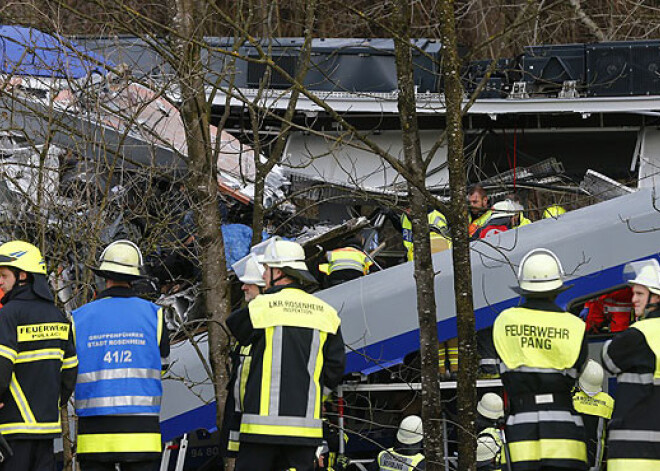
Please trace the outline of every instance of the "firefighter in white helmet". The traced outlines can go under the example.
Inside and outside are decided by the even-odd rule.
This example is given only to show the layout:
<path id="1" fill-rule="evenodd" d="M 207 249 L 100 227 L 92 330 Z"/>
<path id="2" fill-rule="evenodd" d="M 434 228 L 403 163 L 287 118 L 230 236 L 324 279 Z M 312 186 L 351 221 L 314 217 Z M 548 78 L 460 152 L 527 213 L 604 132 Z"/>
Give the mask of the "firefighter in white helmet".
<path id="1" fill-rule="evenodd" d="M 490 392 L 484 394 L 477 405 L 477 413 L 476 426 L 479 431 L 477 438 L 477 469 L 480 471 L 499 471 L 501 468 L 501 463 L 505 462 L 504 455 L 503 444 L 500 435 L 499 428 L 504 417 L 504 404 L 502 398 L 497 394 Z"/>
<path id="2" fill-rule="evenodd" d="M 401 422 L 396 435 L 396 441 L 395 446 L 379 453 L 377 459 L 368 466 L 368 471 L 392 470 L 407 471 L 420 471 L 426 469 L 425 458 L 423 452 L 423 440 L 424 436 L 422 423 L 422 419 L 416 415 L 411 415 L 404 418 Z"/>
<path id="3" fill-rule="evenodd" d="M 602 366 L 594 360 L 589 360 L 578 381 L 578 386 L 573 397 L 573 404 L 576 411 L 581 414 L 584 422 L 587 442 L 588 466 L 591 471 L 598 471 L 601 467 L 604 454 L 605 437 L 608 423 L 611 418 L 614 406 L 614 399 L 602 389 L 604 374 Z"/>
<path id="4" fill-rule="evenodd" d="M 656 258 L 630 263 L 624 268 L 624 275 L 631 272 L 635 277 L 629 282 L 633 290 L 633 307 L 637 321 L 627 330 L 618 334 L 604 345 L 602 353 L 603 364 L 610 373 L 617 375 L 616 401 L 608 432 L 608 470 L 643 470 L 660 469 L 660 418 L 660 337 L 660 265 Z"/>
<path id="5" fill-rule="evenodd" d="M 220 454 L 224 457 L 236 457 L 240 446 L 239 440 L 242 406 L 242 401 L 244 394 L 245 380 L 248 374 L 251 361 L 250 352 L 251 346 L 235 342 L 230 353 L 231 367 L 230 376 L 227 387 L 228 393 L 223 416 L 223 422 L 220 437 Z M 257 254 L 253 251 L 232 265 L 232 269 L 241 284 L 245 304 L 231 314 L 237 316 L 249 316 L 248 304 L 263 292 L 266 283 L 263 278 L 264 270 L 263 265 L 259 263 Z"/>
<path id="6" fill-rule="evenodd" d="M 307 269 L 304 250 L 298 243 L 282 240 L 274 240 L 266 246 L 260 261 L 264 264 L 265 292 L 249 303 L 247 317 L 232 312 L 227 321 L 227 327 L 242 345 L 251 345 L 251 367 L 246 379 L 240 433 L 240 447 L 236 464 L 236 471 L 273 470 L 294 468 L 299 471 L 312 470 L 316 448 L 322 443 L 323 434 L 320 404 L 325 388 L 327 392 L 340 384 L 344 371 L 345 357 L 339 317 L 333 307 L 305 291 L 305 287 L 315 284 L 315 280 Z"/>
<path id="7" fill-rule="evenodd" d="M 493 339 L 500 362 L 500 371 L 504 387 L 509 397 L 509 414 L 506 424 L 506 433 L 510 451 L 512 470 L 586 470 L 586 448 L 582 418 L 573 411 L 571 392 L 580 372 L 587 359 L 587 346 L 584 321 L 564 311 L 555 303 L 555 299 L 566 287 L 563 281 L 564 273 L 557 255 L 543 248 L 530 251 L 521 261 L 518 274 L 518 286 L 513 288 L 523 296 L 522 305 L 504 310 L 496 319 L 493 328 Z"/>
<path id="8" fill-rule="evenodd" d="M 80 364 L 75 394 L 75 406 L 78 419 L 78 433 L 77 452 L 81 470 L 113 470 L 117 463 L 130 464 L 132 470 L 150 470 L 160 462 L 161 442 L 159 417 L 162 394 L 161 373 L 166 367 L 169 354 L 169 338 L 161 307 L 138 297 L 132 288 L 132 283 L 142 278 L 143 259 L 139 248 L 130 240 L 119 240 L 106 247 L 93 271 L 105 280 L 105 288 L 96 299 L 73 312 L 77 341 L 76 345 Z"/>

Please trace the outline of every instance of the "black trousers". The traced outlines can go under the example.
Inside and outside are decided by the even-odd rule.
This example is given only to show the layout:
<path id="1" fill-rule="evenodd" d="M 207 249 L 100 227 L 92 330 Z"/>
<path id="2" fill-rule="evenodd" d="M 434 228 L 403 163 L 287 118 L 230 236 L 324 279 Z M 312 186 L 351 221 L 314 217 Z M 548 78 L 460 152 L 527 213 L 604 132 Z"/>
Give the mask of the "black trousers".
<path id="1" fill-rule="evenodd" d="M 13 456 L 0 464 L 0 471 L 56 471 L 55 459 L 52 439 L 28 439 L 14 440 L 8 439 L 7 441 L 13 452 Z"/>
<path id="2" fill-rule="evenodd" d="M 249 443 L 241 442 L 237 460 L 236 462 L 235 471 L 285 471 L 293 468 L 296 471 L 312 471 L 314 468 L 314 463 L 316 447 L 275 445 Z"/>
<path id="3" fill-rule="evenodd" d="M 160 461 L 156 460 L 150 461 L 128 462 L 119 463 L 121 471 L 157 471 L 160 465 Z M 115 463 L 88 460 L 84 460 L 79 463 L 81 471 L 116 471 Z"/>

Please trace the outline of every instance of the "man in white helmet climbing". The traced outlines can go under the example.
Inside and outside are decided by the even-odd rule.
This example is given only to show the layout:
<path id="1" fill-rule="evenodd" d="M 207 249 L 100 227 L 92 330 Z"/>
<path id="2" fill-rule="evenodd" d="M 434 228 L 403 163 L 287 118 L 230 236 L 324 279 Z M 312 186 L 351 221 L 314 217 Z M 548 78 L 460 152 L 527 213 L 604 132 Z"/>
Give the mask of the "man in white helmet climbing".
<path id="1" fill-rule="evenodd" d="M 505 462 L 504 456 L 503 443 L 500 434 L 500 422 L 504 417 L 504 406 L 502 398 L 494 393 L 490 392 L 484 394 L 477 405 L 477 414 L 476 427 L 479 432 L 477 436 L 477 470 L 482 471 L 501 471 L 501 462 Z"/>
<path id="2" fill-rule="evenodd" d="M 144 277 L 141 272 L 143 261 L 139 248 L 132 241 L 120 240 L 108 245 L 101 255 L 98 266 L 92 269 L 97 275 L 105 280 L 105 288 L 96 299 L 73 312 L 80 365 L 75 393 L 75 405 L 78 422 L 77 457 L 82 471 L 114 471 L 118 462 L 124 471 L 153 471 L 160 461 L 161 441 L 159 418 L 162 393 L 161 376 L 169 355 L 169 338 L 160 306 L 138 297 L 131 287 L 132 283 Z"/>
<path id="3" fill-rule="evenodd" d="M 612 418 L 609 426 L 607 463 L 609 471 L 633 470 L 639 471 L 660 469 L 660 375 L 660 293 L 660 265 L 656 258 L 630 264 L 625 268 L 624 273 L 632 273 L 636 276 L 629 282 L 633 291 L 632 303 L 637 321 L 627 330 L 618 334 L 603 346 L 602 354 L 603 364 L 610 373 L 617 375 L 616 401 Z"/>
<path id="4" fill-rule="evenodd" d="M 247 316 L 232 314 L 227 320 L 227 326 L 241 344 L 251 346 L 251 366 L 246 381 L 240 432 L 240 447 L 236 464 L 236 471 L 278 471 L 291 468 L 301 471 L 313 470 L 316 449 L 322 442 L 321 400 L 324 394 L 338 385 L 343 377 L 345 360 L 344 347 L 340 329 L 340 320 L 335 309 L 323 301 L 305 291 L 305 287 L 313 286 L 316 282 L 306 266 L 304 248 L 295 242 L 274 239 L 265 249 L 260 261 L 265 267 L 266 292 L 250 302 Z"/>
<path id="5" fill-rule="evenodd" d="M 587 444 L 588 467 L 590 471 L 597 471 L 601 469 L 604 453 L 605 437 L 608 423 L 612 415 L 615 400 L 608 394 L 602 390 L 604 375 L 603 369 L 600 364 L 593 360 L 589 360 L 578 381 L 578 388 L 573 396 L 573 404 L 576 412 L 580 413 L 584 421 Z"/>
<path id="6" fill-rule="evenodd" d="M 518 275 L 518 286 L 513 289 L 524 297 L 521 306 L 506 309 L 498 315 L 493 328 L 493 339 L 499 359 L 502 381 L 509 398 L 509 414 L 506 424 L 512 471 L 545 470 L 586 470 L 586 448 L 582 418 L 573 411 L 571 391 L 587 359 L 587 346 L 584 321 L 562 310 L 555 302 L 555 298 L 568 287 L 563 284 L 564 273 L 557 255 L 546 249 L 535 249 L 526 254 L 520 264 Z"/>
<path id="7" fill-rule="evenodd" d="M 422 422 L 421 418 L 416 415 L 411 415 L 404 418 L 401 422 L 396 435 L 396 442 L 394 447 L 388 449 L 380 452 L 376 460 L 368 466 L 368 471 L 392 470 L 405 471 L 422 471 L 426 469 L 425 457 L 423 453 L 423 440 L 424 436 Z"/>

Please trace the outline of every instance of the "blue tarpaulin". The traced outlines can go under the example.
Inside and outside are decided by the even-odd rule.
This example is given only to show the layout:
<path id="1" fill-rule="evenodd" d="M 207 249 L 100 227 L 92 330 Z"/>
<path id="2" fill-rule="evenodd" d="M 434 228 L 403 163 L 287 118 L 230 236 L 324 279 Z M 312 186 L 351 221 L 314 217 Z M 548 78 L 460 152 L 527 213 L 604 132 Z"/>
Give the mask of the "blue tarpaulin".
<path id="1" fill-rule="evenodd" d="M 2 73 L 14 75 L 40 77 L 78 79 L 84 77 L 93 72 L 97 72 L 105 75 L 107 70 L 105 66 L 113 66 L 100 55 L 85 51 L 69 40 L 58 35 L 51 35 L 32 28 L 5 25 L 0 27 L 0 69 Z"/>

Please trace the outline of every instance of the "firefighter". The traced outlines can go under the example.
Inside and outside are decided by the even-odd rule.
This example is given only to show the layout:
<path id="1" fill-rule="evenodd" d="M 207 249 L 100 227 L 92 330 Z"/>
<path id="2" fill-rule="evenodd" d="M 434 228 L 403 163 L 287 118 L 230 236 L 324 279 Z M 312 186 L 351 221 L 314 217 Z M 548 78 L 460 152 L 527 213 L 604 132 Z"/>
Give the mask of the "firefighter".
<path id="1" fill-rule="evenodd" d="M 227 320 L 227 327 L 242 345 L 251 345 L 251 364 L 245 387 L 240 433 L 240 446 L 236 467 L 237 471 L 269 470 L 278 471 L 291 468 L 301 471 L 313 470 L 316 449 L 322 442 L 321 400 L 325 388 L 332 389 L 340 383 L 344 373 L 345 357 L 339 318 L 334 308 L 304 290 L 305 286 L 313 285 L 315 280 L 307 269 L 303 247 L 294 242 L 275 239 L 265 250 L 262 260 L 266 287 L 264 294 L 251 301 L 248 307 L 248 317 L 233 313 Z"/>
<path id="2" fill-rule="evenodd" d="M 471 234 L 471 239 L 478 239 L 487 237 L 487 236 L 510 230 L 518 226 L 522 209 L 519 205 L 509 200 L 504 200 L 494 204 L 490 212 L 490 217 Z"/>
<path id="3" fill-rule="evenodd" d="M 320 264 L 319 271 L 325 274 L 328 287 L 336 285 L 368 274 L 373 263 L 370 258 L 361 248 L 362 243 L 356 238 L 347 241 L 347 246 L 327 252 L 326 256 L 328 263 Z"/>
<path id="4" fill-rule="evenodd" d="M 507 440 L 509 445 L 513 471 L 533 470 L 586 469 L 586 448 L 582 418 L 574 412 L 571 393 L 579 372 L 587 361 L 587 347 L 584 322 L 577 317 L 565 312 L 554 303 L 556 296 L 566 288 L 563 282 L 564 274 L 559 260 L 555 254 L 546 249 L 538 248 L 527 253 L 520 264 L 518 275 L 519 287 L 513 288 L 523 296 L 523 303 L 518 307 L 506 309 L 496 318 L 493 329 L 493 339 L 500 362 L 500 371 L 504 387 L 509 398 L 510 412 L 506 424 Z"/>
<path id="5" fill-rule="evenodd" d="M 470 219 L 470 224 L 468 230 L 469 236 L 472 237 L 476 231 L 486 223 L 491 218 L 492 214 L 489 208 L 488 196 L 484 188 L 478 184 L 468 187 L 468 202 L 470 211 L 469 215 Z"/>
<path id="6" fill-rule="evenodd" d="M 220 439 L 221 445 L 221 455 L 225 457 L 236 457 L 240 444 L 239 438 L 242 409 L 242 400 L 244 396 L 244 388 L 251 362 L 250 351 L 250 345 L 242 345 L 237 342 L 233 347 L 230 355 L 232 367 L 227 387 L 228 392 L 223 417 L 223 422 Z M 247 305 L 254 299 L 263 292 L 265 285 L 263 274 L 265 270 L 258 260 L 257 255 L 252 252 L 245 257 L 233 264 L 232 268 L 237 277 L 242 284 L 241 289 L 244 294 L 245 305 L 238 310 L 236 315 L 249 316 Z"/>
<path id="7" fill-rule="evenodd" d="M 82 471 L 114 471 L 116 463 L 122 463 L 122 470 L 141 471 L 152 471 L 160 460 L 161 444 L 159 417 L 162 392 L 161 370 L 165 369 L 170 347 L 161 307 L 136 296 L 130 284 L 142 278 L 141 270 L 143 263 L 141 252 L 135 244 L 127 240 L 119 240 L 108 245 L 99 258 L 98 267 L 91 269 L 105 281 L 105 288 L 96 299 L 73 312 L 80 366 L 75 393 L 75 406 L 78 419 L 77 455 Z"/>
<path id="8" fill-rule="evenodd" d="M 660 267 L 656 259 L 651 259 L 641 263 L 637 261 L 636 276 L 630 283 L 633 290 L 633 303 L 635 315 L 638 320 L 625 331 L 620 333 L 604 344 L 602 353 L 603 363 L 607 370 L 617 375 L 616 401 L 612 418 L 609 426 L 607 466 L 609 471 L 630 470 L 644 471 L 660 469 L 660 394 L 660 313 Z"/>
<path id="9" fill-rule="evenodd" d="M 24 241 L 12 241 L 0 245 L 0 288 L 6 293 L 2 299 L 3 306 L 0 316 L 0 401 L 3 405 L 0 409 L 0 433 L 6 438 L 14 454 L 0 464 L 0 469 L 8 471 L 30 471 L 55 470 L 53 439 L 61 436 L 60 407 L 66 404 L 74 388 L 78 363 L 71 326 L 64 314 L 54 306 L 54 298 L 48 286 L 45 262 L 38 248 Z M 6 457 L 9 450 L 0 448 L 0 452 Z"/>
<path id="10" fill-rule="evenodd" d="M 395 446 L 379 453 L 377 459 L 369 465 L 368 470 L 373 471 L 385 470 L 390 471 L 422 471 L 426 469 L 425 461 L 425 457 L 423 453 L 423 429 L 421 417 L 415 415 L 411 415 L 404 418 L 401 422 L 396 435 L 396 441 Z"/>
<path id="11" fill-rule="evenodd" d="M 477 413 L 476 426 L 479 431 L 477 438 L 477 469 L 480 471 L 499 471 L 504 460 L 502 448 L 503 444 L 500 436 L 499 425 L 504 416 L 504 406 L 502 398 L 498 395 L 494 393 L 485 393 L 477 405 Z"/>
<path id="12" fill-rule="evenodd" d="M 587 442 L 587 448 L 588 466 L 590 471 L 597 471 L 601 469 L 604 453 L 605 436 L 608 422 L 612 415 L 614 404 L 613 398 L 602 390 L 604 375 L 603 368 L 595 360 L 589 360 L 578 381 L 578 387 L 573 397 L 574 410 L 581 414 L 584 423 Z"/>
<path id="13" fill-rule="evenodd" d="M 566 209 L 563 207 L 559 205 L 551 205 L 544 210 L 543 215 L 543 219 L 547 219 L 551 218 L 556 219 L 560 216 L 566 213 Z"/>

